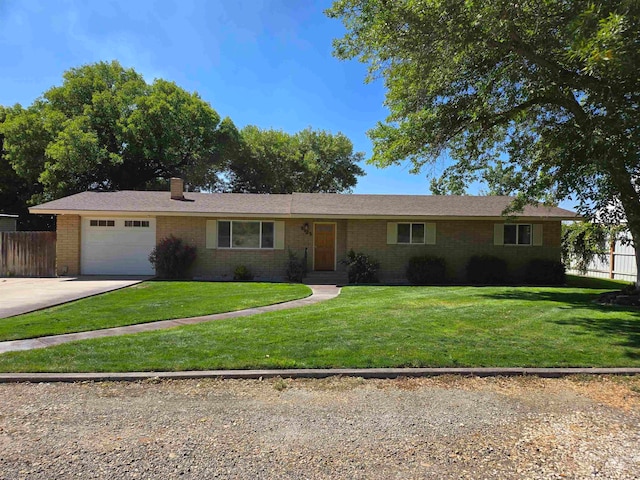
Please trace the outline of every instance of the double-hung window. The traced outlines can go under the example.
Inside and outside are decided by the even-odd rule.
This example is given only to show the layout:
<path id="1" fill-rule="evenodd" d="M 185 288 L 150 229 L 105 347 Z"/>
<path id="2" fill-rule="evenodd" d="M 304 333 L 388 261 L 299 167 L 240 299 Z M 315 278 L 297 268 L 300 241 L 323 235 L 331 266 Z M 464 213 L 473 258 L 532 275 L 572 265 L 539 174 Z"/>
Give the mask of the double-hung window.
<path id="1" fill-rule="evenodd" d="M 532 224 L 504 224 L 504 245 L 532 245 Z"/>
<path id="2" fill-rule="evenodd" d="M 425 223 L 397 223 L 397 244 L 425 244 Z"/>
<path id="3" fill-rule="evenodd" d="M 217 234 L 217 248 L 254 249 L 273 249 L 275 234 L 274 222 L 262 221 L 248 221 L 231 220 L 227 221 L 218 221 Z"/>

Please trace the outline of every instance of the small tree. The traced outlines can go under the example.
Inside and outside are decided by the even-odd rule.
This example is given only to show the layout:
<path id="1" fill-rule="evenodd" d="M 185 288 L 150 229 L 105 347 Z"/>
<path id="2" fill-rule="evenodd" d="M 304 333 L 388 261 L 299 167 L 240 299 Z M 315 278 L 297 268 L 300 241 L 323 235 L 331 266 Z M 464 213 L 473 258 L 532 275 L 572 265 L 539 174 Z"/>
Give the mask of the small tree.
<path id="1" fill-rule="evenodd" d="M 157 274 L 160 278 L 167 278 L 171 279 L 184 278 L 188 270 L 193 263 L 196 257 L 196 247 L 183 244 L 182 240 L 170 235 L 159 242 L 149 256 L 149 260 L 156 270 Z"/>
<path id="2" fill-rule="evenodd" d="M 574 268 L 583 274 L 587 273 L 588 266 L 596 257 L 605 262 L 608 251 L 606 247 L 607 240 L 611 239 L 615 240 L 618 228 L 590 222 L 576 222 L 571 224 L 563 224 L 562 229 L 562 259 L 564 264 L 570 268 Z"/>

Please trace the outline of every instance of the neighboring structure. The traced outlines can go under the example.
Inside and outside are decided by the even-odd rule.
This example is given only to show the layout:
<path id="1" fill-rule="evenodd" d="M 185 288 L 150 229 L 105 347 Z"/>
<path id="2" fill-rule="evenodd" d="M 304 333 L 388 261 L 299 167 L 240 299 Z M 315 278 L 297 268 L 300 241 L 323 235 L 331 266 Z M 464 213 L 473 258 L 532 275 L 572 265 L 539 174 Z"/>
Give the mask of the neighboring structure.
<path id="1" fill-rule="evenodd" d="M 32 214 L 57 214 L 57 274 L 154 274 L 147 257 L 158 241 L 172 234 L 197 247 L 197 258 L 192 271 L 195 277 L 229 279 L 237 265 L 246 265 L 260 279 L 284 278 L 289 249 L 303 259 L 306 251 L 309 271 L 332 271 L 344 269 L 340 261 L 350 249 L 367 253 L 380 262 L 380 278 L 386 281 L 404 280 L 406 263 L 411 256 L 429 254 L 445 257 L 452 278 L 463 279 L 466 262 L 474 254 L 490 254 L 505 258 L 515 273 L 531 258 L 560 259 L 561 220 L 578 218 L 574 212 L 558 208 L 527 206 L 517 219 L 504 218 L 502 212 L 512 199 L 507 197 L 317 194 L 216 194 L 183 192 L 183 180 L 172 179 L 170 192 L 117 191 L 113 192 L 84 192 L 30 208 Z"/>
<path id="2" fill-rule="evenodd" d="M 15 231 L 17 230 L 17 220 L 19 216 L 17 215 L 4 214 L 0 213 L 0 232 L 4 232 Z"/>
<path id="3" fill-rule="evenodd" d="M 623 237 L 609 243 L 609 250 L 606 254 L 605 258 L 595 258 L 588 264 L 586 275 L 591 277 L 606 278 L 635 282 L 637 278 L 637 268 L 635 260 L 636 253 L 634 248 L 630 243 L 630 234 L 626 233 Z M 569 266 L 567 272 L 575 274 L 583 274 Z"/>

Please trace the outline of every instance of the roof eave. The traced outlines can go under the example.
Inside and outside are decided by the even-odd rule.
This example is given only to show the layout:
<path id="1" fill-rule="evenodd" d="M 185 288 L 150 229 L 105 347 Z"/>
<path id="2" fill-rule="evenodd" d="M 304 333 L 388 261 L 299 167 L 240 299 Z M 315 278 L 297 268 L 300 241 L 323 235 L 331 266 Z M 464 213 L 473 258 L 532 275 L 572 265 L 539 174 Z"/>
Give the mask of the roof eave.
<path id="1" fill-rule="evenodd" d="M 504 221 L 512 218 L 521 221 L 551 221 L 582 220 L 581 216 L 577 215 L 569 216 L 552 216 L 548 215 L 536 216 L 461 216 L 451 215 L 445 216 L 405 214 L 381 215 L 361 215 L 339 214 L 305 213 L 286 214 L 280 213 L 214 212 L 187 212 L 165 211 L 117 210 L 92 210 L 70 209 L 44 209 L 32 206 L 28 211 L 33 214 L 52 215 L 108 216 L 132 216 L 143 217 L 174 216 L 197 217 L 205 217 L 266 218 L 299 219 L 320 218 L 325 219 L 390 220 L 413 219 L 441 221 L 452 220 L 496 221 Z"/>
<path id="2" fill-rule="evenodd" d="M 290 216 L 292 218 L 308 219 L 309 218 L 336 219 L 367 219 L 371 220 L 382 219 L 399 220 L 403 219 L 438 220 L 440 221 L 449 220 L 506 221 L 506 220 L 513 219 L 520 221 L 553 221 L 576 220 L 582 220 L 582 217 L 574 215 L 569 216 L 559 215 L 561 216 L 547 215 L 533 216 L 535 215 L 519 216 L 515 215 L 511 216 L 496 215 L 492 216 L 452 215 L 417 215 L 413 214 L 375 215 L 355 215 L 343 214 L 297 213 Z"/>

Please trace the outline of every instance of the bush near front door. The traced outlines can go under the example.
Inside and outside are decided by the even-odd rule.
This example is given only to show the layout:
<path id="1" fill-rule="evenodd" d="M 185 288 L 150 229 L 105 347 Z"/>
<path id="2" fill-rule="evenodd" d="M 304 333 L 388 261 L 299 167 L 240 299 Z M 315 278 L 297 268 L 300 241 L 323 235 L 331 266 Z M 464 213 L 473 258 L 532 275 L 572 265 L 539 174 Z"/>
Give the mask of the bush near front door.
<path id="1" fill-rule="evenodd" d="M 378 283 L 377 271 L 378 271 L 380 264 L 364 253 L 357 253 L 351 250 L 347 253 L 347 257 L 340 262 L 347 266 L 347 271 L 349 283 Z"/>

